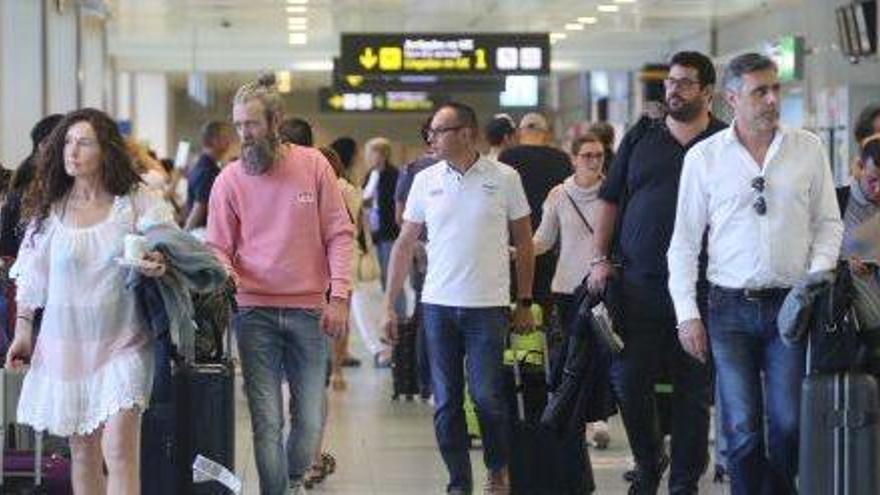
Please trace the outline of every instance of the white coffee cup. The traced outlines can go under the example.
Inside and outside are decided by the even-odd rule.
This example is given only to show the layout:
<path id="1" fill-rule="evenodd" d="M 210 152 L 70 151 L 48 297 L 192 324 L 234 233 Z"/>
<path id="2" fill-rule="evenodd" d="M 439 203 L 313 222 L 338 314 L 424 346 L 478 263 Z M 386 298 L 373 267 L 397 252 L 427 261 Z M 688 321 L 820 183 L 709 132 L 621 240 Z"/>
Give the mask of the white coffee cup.
<path id="1" fill-rule="evenodd" d="M 124 239 L 124 258 L 129 261 L 138 261 L 143 259 L 146 254 L 146 247 L 147 241 L 145 236 L 136 234 L 127 234 Z"/>

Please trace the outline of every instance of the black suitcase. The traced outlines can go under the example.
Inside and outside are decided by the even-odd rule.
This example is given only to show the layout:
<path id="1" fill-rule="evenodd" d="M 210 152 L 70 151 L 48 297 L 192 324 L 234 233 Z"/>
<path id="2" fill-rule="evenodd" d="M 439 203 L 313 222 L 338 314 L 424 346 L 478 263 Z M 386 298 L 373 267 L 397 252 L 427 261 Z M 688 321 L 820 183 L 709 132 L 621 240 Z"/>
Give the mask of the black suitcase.
<path id="1" fill-rule="evenodd" d="M 559 438 L 547 428 L 541 425 L 540 419 L 548 399 L 548 388 L 547 381 L 550 373 L 545 340 L 542 356 L 543 366 L 525 364 L 526 356 L 514 356 L 510 366 L 505 367 L 505 389 L 511 413 L 512 423 L 512 433 L 510 449 L 509 471 L 512 495 L 558 495 L 568 493 L 564 483 L 564 474 L 562 470 L 563 454 Z"/>
<path id="2" fill-rule="evenodd" d="M 420 390 L 418 376 L 418 369 L 417 348 L 416 344 L 419 318 L 415 314 L 413 317 L 399 322 L 397 339 L 392 350 L 392 400 L 397 400 L 402 396 L 409 401 L 419 394 Z"/>
<path id="3" fill-rule="evenodd" d="M 157 367 L 151 406 L 144 413 L 142 427 L 141 458 L 142 494 L 147 495 L 205 495 L 209 494 L 228 495 L 229 489 L 215 481 L 193 483 L 193 462 L 198 454 L 219 464 L 234 472 L 235 443 L 234 369 L 229 351 L 216 363 L 195 363 L 193 357 L 193 343 L 183 349 L 187 357 L 170 360 L 171 347 L 168 341 L 157 343 Z M 231 350 L 231 337 L 227 333 L 227 349 Z"/>

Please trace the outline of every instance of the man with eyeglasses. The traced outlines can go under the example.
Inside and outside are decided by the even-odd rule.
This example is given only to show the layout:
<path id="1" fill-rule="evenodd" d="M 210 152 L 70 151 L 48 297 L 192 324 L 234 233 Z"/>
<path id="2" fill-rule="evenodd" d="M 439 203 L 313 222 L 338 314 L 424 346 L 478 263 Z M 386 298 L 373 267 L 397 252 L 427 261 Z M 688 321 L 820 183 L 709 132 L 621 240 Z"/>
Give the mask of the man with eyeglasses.
<path id="1" fill-rule="evenodd" d="M 684 160 L 674 234 L 668 253 L 671 291 L 679 324 L 679 338 L 689 354 L 704 361 L 710 349 L 715 363 L 722 407 L 732 494 L 796 494 L 800 390 L 805 368 L 805 344 L 783 345 L 776 325 L 777 313 L 790 288 L 810 272 L 834 269 L 840 248 L 842 228 L 831 172 L 821 141 L 808 131 L 783 128 L 779 123 L 780 87 L 776 64 L 764 55 L 749 53 L 734 58 L 725 69 L 723 83 L 726 100 L 735 111 L 732 127 L 693 147 Z M 704 229 L 708 228 L 708 277 L 710 284 L 708 311 L 701 311 L 696 304 L 697 259 Z"/>
<path id="2" fill-rule="evenodd" d="M 695 358 L 685 352 L 676 338 L 676 318 L 667 287 L 668 273 L 665 255 L 673 229 L 681 165 L 688 149 L 724 128 L 724 124 L 709 113 L 715 80 L 714 66 L 709 58 L 698 52 L 680 52 L 672 57 L 665 85 L 665 98 L 669 113 L 662 119 L 644 118 L 624 136 L 608 178 L 599 195 L 600 201 L 595 227 L 594 252 L 588 283 L 593 292 L 603 291 L 609 278 L 615 276 L 618 323 L 623 334 L 624 349 L 613 364 L 612 378 L 620 404 L 623 420 L 636 463 L 636 471 L 630 490 L 631 494 L 655 494 L 669 460 L 664 451 L 663 437 L 658 426 L 658 415 L 654 392 L 655 383 L 665 374 L 671 379 L 673 388 L 671 419 L 672 453 L 669 492 L 673 494 L 697 494 L 698 482 L 708 463 L 708 436 L 711 395 L 711 372 L 706 362 Z M 612 267 L 612 243 L 617 260 L 623 267 Z"/>
<path id="3" fill-rule="evenodd" d="M 503 392 L 503 352 L 510 323 L 510 284 L 508 242 L 511 237 L 517 250 L 516 266 L 518 301 L 512 316 L 514 330 L 531 329 L 531 292 L 534 263 L 529 207 L 519 175 L 511 167 L 481 156 L 476 148 L 478 126 L 475 112 L 467 105 L 451 102 L 443 105 L 433 115 L 427 134 L 432 151 L 440 161 L 416 175 L 407 200 L 400 234 L 392 250 L 385 304 L 388 321 L 386 329 L 393 341 L 396 329 L 393 302 L 400 292 L 411 263 L 414 249 L 423 231 L 427 233 L 427 272 L 422 294 L 423 322 L 435 402 L 434 425 L 440 451 L 450 476 L 447 493 L 468 495 L 474 490 L 463 404 L 464 360 L 466 355 L 468 389 L 477 409 L 488 476 L 484 493 L 492 495 L 507 495 L 509 491 L 510 420 Z"/>

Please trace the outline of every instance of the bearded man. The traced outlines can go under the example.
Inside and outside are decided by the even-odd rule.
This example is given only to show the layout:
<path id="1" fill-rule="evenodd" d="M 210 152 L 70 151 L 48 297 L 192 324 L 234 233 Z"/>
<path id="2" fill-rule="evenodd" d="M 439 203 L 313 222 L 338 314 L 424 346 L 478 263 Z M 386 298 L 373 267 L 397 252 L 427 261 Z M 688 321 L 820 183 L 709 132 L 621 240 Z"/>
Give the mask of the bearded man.
<path id="1" fill-rule="evenodd" d="M 262 495 L 302 494 L 302 479 L 317 447 L 322 422 L 323 392 L 331 338 L 340 338 L 347 328 L 354 229 L 340 193 L 334 171 L 318 149 L 280 144 L 278 128 L 283 119 L 281 98 L 275 89 L 274 77 L 270 75 L 240 87 L 233 100 L 233 123 L 241 141 L 241 158 L 227 166 L 216 179 L 209 201 L 207 241 L 236 280 L 238 310 L 233 321 L 251 418 L 255 454 Z M 289 383 L 293 421 L 285 449 L 283 440 L 282 379 Z"/>
<path id="2" fill-rule="evenodd" d="M 669 494 L 697 494 L 699 479 L 708 463 L 708 438 L 711 377 L 705 353 L 689 355 L 676 337 L 676 316 L 667 287 L 669 274 L 666 256 L 673 230 L 682 164 L 687 150 L 726 126 L 709 113 L 716 75 L 712 61 L 700 52 L 681 52 L 673 55 L 665 85 L 665 97 L 668 114 L 662 119 L 645 118 L 624 136 L 608 178 L 600 191 L 599 215 L 595 223 L 594 248 L 597 257 L 593 260 L 588 282 L 592 291 L 601 292 L 610 276 L 620 277 L 618 304 L 625 348 L 613 364 L 612 376 L 627 433 L 637 465 L 637 472 L 629 494 L 656 494 L 662 474 L 669 462 L 664 450 L 654 398 L 654 384 L 664 375 L 671 379 L 673 390 L 671 418 L 672 453 Z M 622 265 L 622 270 L 611 265 L 612 239 L 616 241 L 613 249 Z"/>

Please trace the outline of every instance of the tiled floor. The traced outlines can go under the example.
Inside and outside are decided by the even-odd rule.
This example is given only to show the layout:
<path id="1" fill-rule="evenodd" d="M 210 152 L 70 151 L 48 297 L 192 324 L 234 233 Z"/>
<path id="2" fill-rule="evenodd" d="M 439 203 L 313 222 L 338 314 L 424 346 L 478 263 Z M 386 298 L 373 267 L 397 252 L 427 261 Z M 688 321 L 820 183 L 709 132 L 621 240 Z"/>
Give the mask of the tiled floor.
<path id="1" fill-rule="evenodd" d="M 446 479 L 445 469 L 436 449 L 431 420 L 431 406 L 420 402 L 391 402 L 390 397 L 390 373 L 386 370 L 376 370 L 369 365 L 348 371 L 349 389 L 344 392 L 331 392 L 331 414 L 327 444 L 338 460 L 338 471 L 311 492 L 318 494 L 358 495 L 405 495 L 442 494 Z M 625 494 L 627 487 L 620 475 L 627 469 L 629 452 L 617 417 L 612 422 L 612 444 L 608 450 L 591 452 L 599 494 Z M 246 495 L 259 494 L 257 474 L 254 464 L 246 403 L 239 387 L 237 406 L 238 417 L 236 471 L 242 479 Z M 715 485 L 708 479 L 703 479 L 701 494 L 720 495 L 728 493 L 728 485 Z M 485 470 L 479 449 L 472 452 L 475 480 L 483 480 Z"/>

